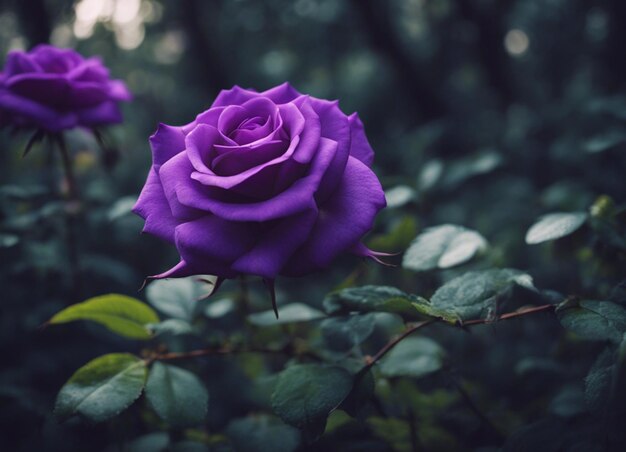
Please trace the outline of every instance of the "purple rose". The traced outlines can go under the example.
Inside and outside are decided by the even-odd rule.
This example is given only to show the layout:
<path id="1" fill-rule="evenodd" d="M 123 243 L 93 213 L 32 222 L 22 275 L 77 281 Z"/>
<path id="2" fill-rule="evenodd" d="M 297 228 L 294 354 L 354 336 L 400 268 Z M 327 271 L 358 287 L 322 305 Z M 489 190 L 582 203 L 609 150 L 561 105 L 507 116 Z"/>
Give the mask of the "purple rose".
<path id="1" fill-rule="evenodd" d="M 271 282 L 277 275 L 299 276 L 327 267 L 336 256 L 347 251 L 357 255 L 376 258 L 377 254 L 366 248 L 359 240 L 372 228 L 376 213 L 385 206 L 385 197 L 378 179 L 371 169 L 373 153 L 364 132 L 362 123 L 356 114 L 347 116 L 339 109 L 337 101 L 328 101 L 301 94 L 287 83 L 261 93 L 236 87 L 221 92 L 209 109 L 197 116 L 195 121 L 181 127 L 161 124 L 151 140 L 153 164 L 134 211 L 145 219 L 144 231 L 174 244 L 181 257 L 181 262 L 169 270 L 152 278 L 180 277 L 198 274 L 213 274 L 222 279 L 244 274 L 258 275 Z"/>
<path id="2" fill-rule="evenodd" d="M 108 70 L 98 58 L 84 58 L 75 51 L 68 49 L 61 49 L 48 45 L 39 45 L 29 52 L 15 51 L 9 53 L 4 69 L 0 74 L 0 127 L 10 125 L 21 127 L 34 127 L 50 132 L 57 132 L 78 126 L 91 127 L 122 122 L 122 117 L 118 105 L 119 101 L 129 100 L 131 96 L 123 81 L 110 79 Z"/>

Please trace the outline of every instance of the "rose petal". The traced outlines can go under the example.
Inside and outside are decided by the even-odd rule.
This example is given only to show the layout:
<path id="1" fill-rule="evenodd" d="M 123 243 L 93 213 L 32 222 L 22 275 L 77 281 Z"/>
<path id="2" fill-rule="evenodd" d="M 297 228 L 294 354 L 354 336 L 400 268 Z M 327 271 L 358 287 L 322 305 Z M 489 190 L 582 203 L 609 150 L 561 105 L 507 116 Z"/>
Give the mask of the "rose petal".
<path id="1" fill-rule="evenodd" d="M 12 51 L 8 53 L 4 70 L 4 77 L 6 78 L 25 73 L 34 73 L 41 72 L 42 70 L 38 63 L 27 53 L 20 51 Z"/>
<path id="2" fill-rule="evenodd" d="M 337 189 L 324 205 L 319 207 L 320 212 L 316 223 L 305 245 L 292 257 L 283 270 L 283 274 L 290 276 L 300 276 L 325 267 L 340 253 L 350 248 L 361 239 L 363 235 L 371 229 L 377 212 L 384 207 L 386 203 L 382 188 L 377 178 L 371 170 L 359 160 L 353 157 L 349 157 L 343 177 Z"/>
<path id="3" fill-rule="evenodd" d="M 244 145 L 261 139 L 265 137 L 273 131 L 273 122 L 271 116 L 264 118 L 258 116 L 245 121 L 235 130 L 230 134 L 233 141 L 241 145 Z"/>
<path id="4" fill-rule="evenodd" d="M 366 166 L 371 167 L 374 157 L 374 152 L 365 134 L 364 127 L 357 113 L 354 113 L 349 116 L 349 120 L 351 133 L 351 140 L 350 155 L 362 161 Z"/>
<path id="5" fill-rule="evenodd" d="M 163 187 L 163 190 L 173 216 L 180 220 L 188 220 L 198 217 L 197 210 L 179 201 L 178 194 L 181 188 L 195 184 L 190 175 L 194 170 L 188 157 L 186 152 L 181 152 L 163 164 L 158 170 L 158 175 Z M 202 193 L 198 196 L 206 197 L 208 193 Z"/>
<path id="6" fill-rule="evenodd" d="M 109 76 L 109 71 L 103 64 L 100 58 L 94 57 L 83 60 L 83 62 L 70 71 L 66 75 L 69 80 L 76 81 L 103 83 L 108 82 Z"/>
<path id="7" fill-rule="evenodd" d="M 229 137 L 231 133 L 242 121 L 248 117 L 248 112 L 243 106 L 239 105 L 230 105 L 224 109 L 218 120 L 217 128 L 224 136 Z"/>
<path id="8" fill-rule="evenodd" d="M 52 108 L 66 106 L 70 92 L 70 86 L 66 78 L 61 75 L 44 73 L 28 73 L 18 75 L 10 78 L 6 84 L 6 88 L 17 95 L 36 101 Z"/>
<path id="9" fill-rule="evenodd" d="M 221 138 L 221 133 L 213 126 L 204 124 L 200 124 L 187 135 L 184 139 L 185 146 L 188 157 L 195 170 L 204 173 L 214 174 L 209 167 L 210 163 L 213 159 L 215 154 L 214 145 L 220 142 Z"/>
<path id="10" fill-rule="evenodd" d="M 294 158 L 297 162 L 305 164 L 309 163 L 315 154 L 321 135 L 321 122 L 318 115 L 312 107 L 309 96 L 302 96 L 292 103 L 297 106 L 304 120 L 304 124 L 300 136 L 300 143 L 294 154 Z"/>
<path id="11" fill-rule="evenodd" d="M 215 157 L 212 162 L 212 169 L 215 174 L 223 176 L 232 176 L 272 160 L 283 154 L 287 148 L 287 144 L 281 141 L 270 141 L 254 146 L 241 146 L 228 152 L 223 153 Z"/>
<path id="12" fill-rule="evenodd" d="M 302 95 L 298 91 L 289 84 L 289 81 L 282 84 L 261 93 L 258 95 L 271 99 L 274 103 L 279 104 L 283 104 L 291 101 Z"/>
<path id="13" fill-rule="evenodd" d="M 77 122 L 77 118 L 75 114 L 71 113 L 61 113 L 38 103 L 32 100 L 21 97 L 8 92 L 0 92 L 0 109 L 12 115 L 14 121 L 23 125 L 34 125 L 51 132 L 57 132 L 61 130 L 74 127 Z"/>
<path id="14" fill-rule="evenodd" d="M 293 253 L 306 241 L 317 218 L 318 211 L 315 205 L 312 201 L 309 207 L 301 213 L 282 219 L 265 232 L 251 250 L 234 262 L 231 268 L 241 273 L 257 275 L 265 278 L 274 279 L 280 272 Z"/>
<path id="15" fill-rule="evenodd" d="M 266 201 L 247 204 L 243 203 L 233 204 L 208 197 L 193 184 L 181 183 L 176 188 L 177 199 L 183 204 L 195 208 L 209 211 L 225 219 L 235 221 L 265 221 L 288 216 L 298 213 L 306 209 L 313 195 L 318 188 L 323 175 L 337 153 L 337 143 L 327 139 L 321 139 L 318 152 L 313 160 L 309 174 L 298 180 L 285 191 Z M 200 177 L 199 173 L 193 173 L 192 178 L 197 181 Z"/>
<path id="16" fill-rule="evenodd" d="M 321 137 L 330 138 L 338 143 L 337 153 L 331 165 L 325 173 L 319 189 L 316 195 L 316 199 L 319 205 L 325 201 L 334 191 L 340 182 L 348 159 L 350 147 L 350 127 L 348 117 L 339 109 L 337 101 L 330 101 L 310 97 L 311 105 L 321 120 Z"/>
<path id="17" fill-rule="evenodd" d="M 148 280 L 171 278 L 179 278 L 191 276 L 196 274 L 200 274 L 200 272 L 196 271 L 193 267 L 189 266 L 183 259 L 180 262 L 170 269 L 160 274 L 150 276 L 145 279 Z"/>
<path id="18" fill-rule="evenodd" d="M 61 49 L 50 45 L 42 44 L 32 49 L 30 53 L 35 61 L 39 64 L 43 71 L 50 73 L 54 73 L 63 74 L 67 73 L 77 66 L 83 61 L 83 57 L 72 49 Z"/>
<path id="19" fill-rule="evenodd" d="M 257 236 L 257 225 L 243 222 L 231 222 L 212 215 L 207 215 L 198 219 L 177 225 L 175 235 L 177 248 L 183 260 L 192 263 L 198 260 L 209 263 L 214 260 L 223 263 L 229 263 L 234 261 L 244 254 L 253 246 Z"/>
<path id="20" fill-rule="evenodd" d="M 113 124 L 122 122 L 122 115 L 119 107 L 117 103 L 113 101 L 107 101 L 93 107 L 91 107 L 76 111 L 79 117 L 79 124 L 87 126 L 92 126 L 104 124 Z"/>
<path id="21" fill-rule="evenodd" d="M 109 90 L 109 95 L 111 99 L 121 101 L 128 101 L 132 99 L 132 95 L 128 88 L 124 82 L 120 80 L 111 80 L 108 82 Z"/>
<path id="22" fill-rule="evenodd" d="M 109 90 L 108 86 L 99 83 L 89 82 L 79 82 L 77 81 L 72 84 L 68 94 L 68 98 L 65 100 L 65 104 L 77 107 L 87 107 L 97 105 L 110 99 Z"/>
<path id="23" fill-rule="evenodd" d="M 204 124 L 213 126 L 217 128 L 217 124 L 220 116 L 226 107 L 212 107 L 207 110 L 196 116 L 195 121 L 183 127 L 184 133 L 187 134 L 191 132 L 196 126 L 200 124 Z"/>
<path id="24" fill-rule="evenodd" d="M 251 179 L 252 177 L 276 168 L 273 168 L 290 158 L 294 151 L 297 147 L 299 142 L 299 138 L 295 137 L 286 151 L 281 155 L 261 165 L 254 167 L 235 175 L 227 176 L 220 176 L 213 173 L 208 173 L 194 172 L 191 177 L 204 185 L 218 187 L 226 189 L 231 189 L 240 186 Z"/>
<path id="25" fill-rule="evenodd" d="M 176 155 L 185 150 L 185 136 L 182 127 L 175 127 L 160 123 L 156 131 L 149 139 L 150 144 L 152 151 L 153 163 L 158 173 L 159 167 Z"/>
<path id="26" fill-rule="evenodd" d="M 161 182 L 155 170 L 152 168 L 149 173 L 146 182 L 136 203 L 132 211 L 143 218 L 146 221 L 142 232 L 152 234 L 164 240 L 174 243 L 174 230 L 178 223 L 173 216 L 163 190 Z"/>
<path id="27" fill-rule="evenodd" d="M 223 106 L 236 105 L 240 105 L 253 98 L 258 97 L 258 93 L 252 90 L 247 90 L 236 85 L 229 90 L 221 90 L 212 105 L 211 108 Z"/>

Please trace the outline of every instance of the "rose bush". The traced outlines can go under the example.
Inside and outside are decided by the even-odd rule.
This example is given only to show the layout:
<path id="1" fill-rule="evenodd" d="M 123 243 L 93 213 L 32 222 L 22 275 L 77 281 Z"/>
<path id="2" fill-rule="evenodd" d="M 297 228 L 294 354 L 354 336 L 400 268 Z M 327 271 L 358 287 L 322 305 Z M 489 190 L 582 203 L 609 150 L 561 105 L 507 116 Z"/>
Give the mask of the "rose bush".
<path id="1" fill-rule="evenodd" d="M 123 81 L 110 79 L 108 70 L 98 58 L 84 58 L 72 49 L 61 49 L 48 45 L 39 45 L 29 52 L 15 51 L 9 53 L 4 69 L 0 76 L 0 126 L 12 125 L 20 127 L 33 127 L 49 132 L 57 132 L 78 126 L 91 127 L 121 122 L 122 118 L 118 103 L 122 101 L 130 100 L 130 94 Z"/>
<path id="2" fill-rule="evenodd" d="M 236 87 L 221 92 L 211 107 L 189 124 L 179 127 L 161 124 L 150 140 L 153 164 L 134 211 L 146 220 L 144 230 L 175 245 L 182 259 L 172 269 L 150 278 L 181 277 L 196 274 L 212 274 L 224 279 L 243 274 L 257 275 L 271 281 L 278 275 L 299 276 L 324 268 L 340 253 L 348 251 L 357 255 L 376 258 L 376 254 L 359 242 L 372 227 L 377 212 L 385 206 L 385 197 L 378 179 L 371 169 L 373 154 L 357 114 L 348 116 L 339 109 L 337 101 L 324 100 L 301 94 L 286 83 L 261 93 Z"/>

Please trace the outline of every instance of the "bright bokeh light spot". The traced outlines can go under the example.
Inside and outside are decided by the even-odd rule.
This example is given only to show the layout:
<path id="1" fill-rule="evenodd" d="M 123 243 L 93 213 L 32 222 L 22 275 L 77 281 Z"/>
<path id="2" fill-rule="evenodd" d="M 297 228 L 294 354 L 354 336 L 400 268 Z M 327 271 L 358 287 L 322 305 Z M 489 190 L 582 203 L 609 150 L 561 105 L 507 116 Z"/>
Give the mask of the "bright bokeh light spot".
<path id="1" fill-rule="evenodd" d="M 118 0 L 115 4 L 114 12 L 112 18 L 114 23 L 120 24 L 124 24 L 128 23 L 133 22 L 138 15 L 140 10 L 141 4 L 141 0 L 128 0 L 120 1 Z"/>
<path id="2" fill-rule="evenodd" d="M 163 34 L 160 40 L 155 44 L 154 53 L 155 59 L 162 64 L 173 64 L 177 62 L 182 54 L 186 46 L 184 34 L 182 31 L 172 30 Z"/>
<path id="3" fill-rule="evenodd" d="M 508 53 L 514 56 L 520 56 L 524 54 L 528 49 L 529 45 L 529 40 L 528 36 L 524 31 L 517 29 L 513 29 L 508 31 L 505 37 L 504 42 L 505 47 Z"/>
<path id="4" fill-rule="evenodd" d="M 75 7 L 76 18 L 72 28 L 74 35 L 79 39 L 86 39 L 92 36 L 97 23 L 103 23 L 114 32 L 116 44 L 121 48 L 128 50 L 136 48 L 143 42 L 145 35 L 144 22 L 154 20 L 155 10 L 152 0 L 80 0 Z"/>

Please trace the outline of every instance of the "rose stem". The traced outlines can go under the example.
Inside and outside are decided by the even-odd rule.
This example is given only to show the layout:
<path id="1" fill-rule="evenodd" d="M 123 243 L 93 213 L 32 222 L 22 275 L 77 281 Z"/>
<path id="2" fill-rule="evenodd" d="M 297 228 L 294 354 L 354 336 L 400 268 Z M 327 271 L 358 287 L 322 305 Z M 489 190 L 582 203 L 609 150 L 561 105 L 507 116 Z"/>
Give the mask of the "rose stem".
<path id="1" fill-rule="evenodd" d="M 59 151 L 61 155 L 67 189 L 65 214 L 66 230 L 66 245 L 68 252 L 72 285 L 72 301 L 76 301 L 80 300 L 81 292 L 81 287 L 79 271 L 79 259 L 77 241 L 76 209 L 78 208 L 79 198 L 78 187 L 76 181 L 70 156 L 63 133 L 55 134 L 55 139 L 57 143 Z"/>

